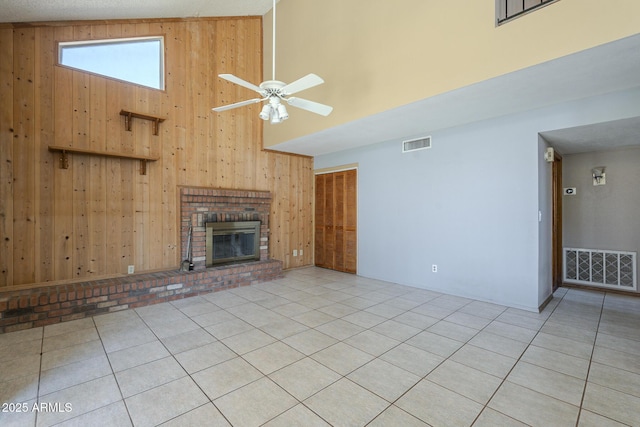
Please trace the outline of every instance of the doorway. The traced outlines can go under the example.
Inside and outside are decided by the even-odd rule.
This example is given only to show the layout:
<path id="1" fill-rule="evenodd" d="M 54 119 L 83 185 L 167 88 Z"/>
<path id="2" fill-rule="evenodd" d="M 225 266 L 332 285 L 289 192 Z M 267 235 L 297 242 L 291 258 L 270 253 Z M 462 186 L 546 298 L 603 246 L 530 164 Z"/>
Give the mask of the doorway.
<path id="1" fill-rule="evenodd" d="M 554 150 L 554 160 L 552 163 L 552 291 L 554 292 L 562 285 L 563 277 L 563 257 L 562 226 L 562 199 L 563 195 L 562 178 L 562 157 L 558 152 Z"/>
<path id="2" fill-rule="evenodd" d="M 357 169 L 349 169 L 340 171 L 316 174 L 315 180 L 315 266 L 356 274 L 357 270 Z"/>

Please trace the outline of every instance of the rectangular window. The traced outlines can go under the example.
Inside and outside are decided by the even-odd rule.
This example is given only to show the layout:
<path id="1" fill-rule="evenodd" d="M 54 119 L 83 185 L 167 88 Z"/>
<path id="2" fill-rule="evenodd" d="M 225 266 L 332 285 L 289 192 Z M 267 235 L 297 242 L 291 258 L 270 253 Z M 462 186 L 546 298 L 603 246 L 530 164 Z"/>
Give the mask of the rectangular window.
<path id="1" fill-rule="evenodd" d="M 496 0 L 496 17 L 497 25 L 500 25 L 508 21 L 523 15 L 541 7 L 555 2 L 559 0 Z"/>
<path id="2" fill-rule="evenodd" d="M 157 89 L 164 90 L 164 38 L 160 37 L 143 37 L 116 39 L 62 42 L 58 43 L 58 64 L 71 68 Z"/>

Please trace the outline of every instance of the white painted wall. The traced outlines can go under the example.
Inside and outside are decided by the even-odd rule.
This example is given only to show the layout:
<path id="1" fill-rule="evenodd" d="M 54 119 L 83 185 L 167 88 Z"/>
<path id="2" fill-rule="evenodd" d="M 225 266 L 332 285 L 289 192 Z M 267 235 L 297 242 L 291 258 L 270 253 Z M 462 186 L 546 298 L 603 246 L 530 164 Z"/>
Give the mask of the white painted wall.
<path id="1" fill-rule="evenodd" d="M 640 90 L 613 94 L 430 133 L 427 129 L 423 135 L 431 135 L 433 148 L 406 154 L 401 154 L 401 140 L 422 135 L 411 135 L 361 148 L 317 157 L 314 162 L 317 169 L 355 163 L 359 164 L 358 201 L 358 274 L 366 276 L 535 311 L 549 294 L 551 245 L 546 228 L 551 227 L 549 195 L 540 188 L 549 186 L 550 167 L 540 159 L 544 145 L 538 138 L 539 132 L 640 115 Z M 432 264 L 438 264 L 438 273 L 431 273 Z M 538 222 L 538 209 L 542 210 L 543 222 Z"/>

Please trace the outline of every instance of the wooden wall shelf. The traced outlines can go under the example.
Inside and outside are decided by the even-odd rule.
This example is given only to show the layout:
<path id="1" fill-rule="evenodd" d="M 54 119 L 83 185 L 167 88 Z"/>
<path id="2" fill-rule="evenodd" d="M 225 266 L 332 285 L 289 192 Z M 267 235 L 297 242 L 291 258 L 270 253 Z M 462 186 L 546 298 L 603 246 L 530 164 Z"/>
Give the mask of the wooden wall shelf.
<path id="1" fill-rule="evenodd" d="M 157 161 L 159 159 L 153 157 L 121 153 L 109 152 L 103 152 L 99 151 L 75 148 L 70 147 L 54 146 L 50 145 L 48 148 L 50 152 L 60 152 L 60 169 L 68 169 L 69 165 L 68 160 L 67 153 L 85 155 L 89 155 L 107 157 L 124 159 L 139 160 L 140 162 L 140 175 L 146 175 L 146 170 L 147 162 Z"/>
<path id="2" fill-rule="evenodd" d="M 124 110 L 121 110 L 120 115 L 123 115 L 125 118 L 125 130 L 131 131 L 131 123 L 133 118 L 135 118 L 152 121 L 153 123 L 153 135 L 159 135 L 159 124 L 166 119 L 153 116 L 132 112 Z"/>

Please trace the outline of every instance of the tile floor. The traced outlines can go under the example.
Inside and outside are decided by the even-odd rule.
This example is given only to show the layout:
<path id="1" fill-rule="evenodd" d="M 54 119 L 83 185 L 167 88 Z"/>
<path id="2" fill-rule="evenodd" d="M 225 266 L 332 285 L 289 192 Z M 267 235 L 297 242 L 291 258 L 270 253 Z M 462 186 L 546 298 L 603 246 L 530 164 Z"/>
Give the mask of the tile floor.
<path id="1" fill-rule="evenodd" d="M 156 426 L 365 426 L 602 426 L 640 425 L 640 298 L 563 288 L 541 314 L 315 268 L 289 271 L 282 280 L 50 326 L 0 335 L 0 426 Z"/>

